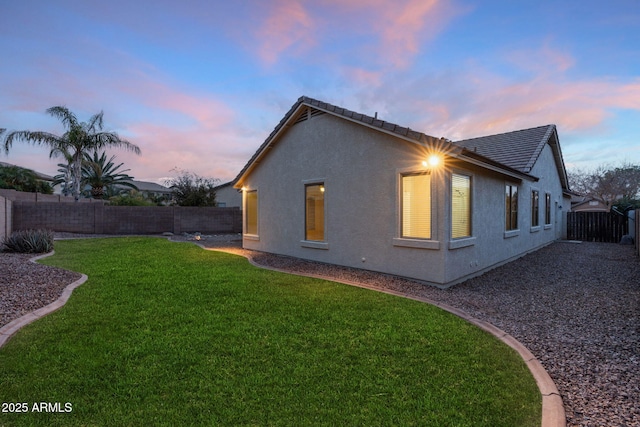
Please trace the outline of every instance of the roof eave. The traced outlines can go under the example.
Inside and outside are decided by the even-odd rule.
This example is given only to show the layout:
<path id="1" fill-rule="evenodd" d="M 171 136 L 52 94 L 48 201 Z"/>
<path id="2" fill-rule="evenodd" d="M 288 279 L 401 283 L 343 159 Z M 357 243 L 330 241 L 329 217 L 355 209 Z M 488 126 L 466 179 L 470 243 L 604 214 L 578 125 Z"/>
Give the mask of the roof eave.
<path id="1" fill-rule="evenodd" d="M 454 157 L 458 158 L 469 163 L 518 180 L 539 181 L 538 177 L 514 169 L 500 163 L 496 162 L 465 148 L 462 148 L 460 154 Z"/>

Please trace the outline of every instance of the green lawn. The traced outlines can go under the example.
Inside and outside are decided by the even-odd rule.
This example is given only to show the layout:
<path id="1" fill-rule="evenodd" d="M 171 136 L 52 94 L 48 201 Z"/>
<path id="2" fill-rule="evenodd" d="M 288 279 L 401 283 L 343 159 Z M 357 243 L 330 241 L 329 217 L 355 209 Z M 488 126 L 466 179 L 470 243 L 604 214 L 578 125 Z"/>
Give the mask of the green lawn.
<path id="1" fill-rule="evenodd" d="M 532 375 L 515 352 L 492 336 L 439 309 L 419 302 L 331 282 L 273 272 L 253 267 L 242 257 L 204 250 L 190 243 L 173 243 L 159 238 L 113 238 L 55 242 L 56 255 L 41 262 L 85 273 L 90 279 L 76 290 L 62 309 L 24 328 L 0 350 L 0 403 L 27 403 L 29 413 L 0 413 L 0 425 L 13 426 L 31 425 L 98 426 L 109 425 L 316 426 L 540 426 L 541 398 Z M 32 412 L 34 402 L 70 404 L 71 412 Z"/>

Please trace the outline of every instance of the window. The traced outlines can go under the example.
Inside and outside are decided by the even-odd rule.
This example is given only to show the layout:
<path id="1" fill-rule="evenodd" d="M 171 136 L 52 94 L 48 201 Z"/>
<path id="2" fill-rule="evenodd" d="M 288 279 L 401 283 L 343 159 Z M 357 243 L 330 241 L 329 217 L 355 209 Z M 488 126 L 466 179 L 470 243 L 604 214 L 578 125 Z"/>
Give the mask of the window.
<path id="1" fill-rule="evenodd" d="M 401 177 L 401 192 L 402 196 L 401 219 L 401 237 L 427 239 L 431 239 L 431 176 L 426 173 L 406 174 Z"/>
<path id="2" fill-rule="evenodd" d="M 452 229 L 451 234 L 452 239 L 467 237 L 471 237 L 471 177 L 457 174 L 452 174 L 451 212 Z"/>
<path id="3" fill-rule="evenodd" d="M 246 191 L 245 196 L 245 234 L 258 235 L 258 205 L 257 190 L 251 191 Z"/>
<path id="4" fill-rule="evenodd" d="M 513 185 L 506 185 L 505 199 L 506 223 L 505 229 L 508 231 L 518 229 L 518 191 L 517 186 Z"/>
<path id="5" fill-rule="evenodd" d="M 548 192 L 545 195 L 545 225 L 550 225 L 551 223 L 551 196 Z"/>
<path id="6" fill-rule="evenodd" d="M 539 226 L 539 194 L 538 190 L 532 190 L 531 195 L 531 225 L 532 227 Z"/>
<path id="7" fill-rule="evenodd" d="M 305 207 L 305 240 L 314 241 L 325 241 L 324 228 L 324 196 L 325 188 L 323 183 L 305 185 L 305 198 L 306 202 Z"/>

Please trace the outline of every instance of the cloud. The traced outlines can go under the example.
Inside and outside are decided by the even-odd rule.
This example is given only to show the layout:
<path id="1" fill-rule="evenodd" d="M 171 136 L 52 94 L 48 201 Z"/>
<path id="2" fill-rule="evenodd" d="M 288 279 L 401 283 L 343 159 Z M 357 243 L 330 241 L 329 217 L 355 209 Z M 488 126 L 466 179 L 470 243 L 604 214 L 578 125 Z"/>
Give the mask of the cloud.
<path id="1" fill-rule="evenodd" d="M 313 32 L 315 28 L 314 22 L 300 1 L 296 0 L 280 0 L 273 2 L 272 8 L 257 32 L 257 39 L 260 40 L 259 49 L 259 55 L 263 62 L 268 65 L 273 65 L 285 51 L 295 48 L 299 51 L 305 51 L 314 44 Z"/>
<path id="2" fill-rule="evenodd" d="M 454 17 L 467 10 L 453 6 L 452 2 L 440 0 L 404 0 L 400 1 L 378 0 L 320 0 L 311 4 L 297 0 L 278 0 L 265 10 L 259 11 L 265 15 L 258 18 L 259 25 L 253 36 L 257 43 L 257 54 L 264 64 L 271 66 L 286 56 L 320 55 L 336 64 L 350 63 L 355 55 L 362 60 L 362 52 L 376 59 L 371 66 L 386 68 L 407 67 L 416 55 L 447 26 Z M 322 52 L 315 50 L 318 45 L 324 47 Z M 334 51 L 333 55 L 327 54 L 327 50 Z"/>
<path id="3" fill-rule="evenodd" d="M 396 67 L 406 67 L 421 50 L 424 44 L 435 37 L 446 25 L 454 15 L 453 10 L 447 3 L 439 0 L 410 0 L 403 3 L 396 3 L 393 8 L 386 5 L 380 7 L 379 19 L 376 25 L 382 36 L 382 51 L 389 62 Z"/>
<path id="4" fill-rule="evenodd" d="M 470 59 L 461 67 L 415 76 L 401 72 L 384 76 L 383 80 L 377 88 L 363 88 L 358 95 L 362 104 L 381 104 L 385 106 L 379 110 L 390 112 L 391 116 L 381 118 L 414 128 L 435 136 L 442 136 L 455 140 L 533 127 L 552 123 L 558 125 L 562 132 L 582 134 L 602 131 L 610 125 L 618 109 L 633 110 L 640 114 L 640 78 L 625 80 L 619 78 L 574 76 L 573 69 L 574 60 L 570 54 L 552 49 L 546 45 L 537 50 L 506 55 L 503 62 L 482 64 L 477 59 Z M 513 58 L 524 58 L 537 57 L 539 63 L 513 61 Z M 507 64 L 517 64 L 518 69 L 504 69 Z"/>

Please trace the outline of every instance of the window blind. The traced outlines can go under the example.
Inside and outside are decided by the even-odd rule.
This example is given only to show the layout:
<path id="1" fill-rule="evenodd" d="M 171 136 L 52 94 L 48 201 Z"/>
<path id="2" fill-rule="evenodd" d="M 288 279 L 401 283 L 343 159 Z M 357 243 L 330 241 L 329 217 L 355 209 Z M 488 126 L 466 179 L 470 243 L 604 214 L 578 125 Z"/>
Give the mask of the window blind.
<path id="1" fill-rule="evenodd" d="M 401 184 L 402 188 L 402 237 L 431 239 L 431 178 L 429 174 L 412 174 L 402 176 Z"/>
<path id="2" fill-rule="evenodd" d="M 452 174 L 451 214 L 451 224 L 452 228 L 451 235 L 453 239 L 471 236 L 471 180 L 469 176 Z"/>

